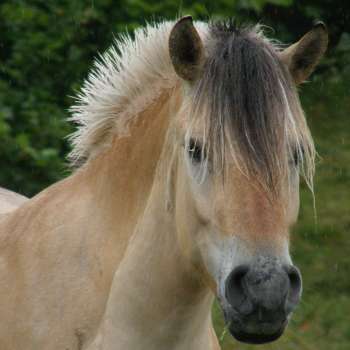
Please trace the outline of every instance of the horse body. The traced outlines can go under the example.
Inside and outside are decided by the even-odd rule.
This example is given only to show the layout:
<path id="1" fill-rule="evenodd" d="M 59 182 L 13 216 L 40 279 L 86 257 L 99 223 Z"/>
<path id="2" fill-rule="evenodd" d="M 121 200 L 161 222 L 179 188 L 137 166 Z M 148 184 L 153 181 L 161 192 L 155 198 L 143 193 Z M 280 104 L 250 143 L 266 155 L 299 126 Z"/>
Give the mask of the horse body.
<path id="1" fill-rule="evenodd" d="M 113 95 L 108 87 L 113 84 L 113 70 L 122 76 L 119 82 L 125 82 L 125 63 L 111 64 L 99 75 L 92 75 L 83 104 L 77 107 L 78 115 L 93 100 L 84 124 L 90 123 L 74 142 L 78 152 L 89 154 L 88 161 L 69 177 L 45 190 L 5 215 L 0 222 L 0 308 L 2 321 L 0 325 L 0 348 L 4 350 L 35 350 L 39 349 L 100 350 L 124 349 L 217 350 L 219 346 L 211 321 L 211 307 L 215 293 L 219 298 L 232 333 L 236 336 L 236 329 L 231 329 L 242 313 L 248 314 L 247 329 L 240 329 L 237 338 L 246 341 L 262 342 L 275 339 L 284 328 L 279 316 L 260 329 L 260 320 L 255 320 L 256 312 L 248 297 L 239 303 L 242 293 L 250 293 L 270 312 L 277 304 L 276 314 L 288 317 L 300 297 L 300 276 L 292 266 L 288 251 L 288 227 L 296 218 L 298 203 L 296 175 L 291 186 L 286 179 L 277 199 L 272 199 L 255 179 L 238 169 L 234 161 L 225 166 L 224 177 L 209 170 L 200 182 L 195 175 L 199 170 L 194 159 L 204 154 L 196 151 L 196 145 L 188 147 L 187 131 L 202 133 L 203 128 L 192 128 L 188 121 L 188 102 L 193 82 L 200 74 L 189 69 L 183 60 L 201 58 L 201 51 L 211 43 L 204 25 L 198 24 L 199 35 L 186 18 L 174 27 L 169 23 L 149 31 L 152 40 L 143 46 L 139 43 L 126 56 L 127 60 L 137 60 L 133 67 L 147 80 L 137 79 L 129 72 L 129 82 L 141 85 L 123 87 L 128 94 L 135 91 L 136 96 Z M 111 117 L 123 113 L 128 123 L 127 128 L 111 127 Z M 181 43 L 189 39 L 186 47 L 193 55 L 181 55 Z M 139 50 L 144 50 L 149 54 L 141 64 Z M 235 286 L 247 278 L 247 290 Z M 102 114 L 106 118 L 100 123 L 92 118 Z M 156 92 L 143 91 L 146 83 Z M 254 283 L 260 286 L 258 291 L 249 290 Z M 184 80 L 191 80 L 188 85 L 175 76 L 175 72 Z M 269 274 L 262 283 L 255 278 Z M 107 108 L 103 103 L 120 101 Z M 162 68 L 170 72 L 164 79 Z M 190 63 L 191 69 L 202 66 Z M 204 45 L 190 41 L 203 40 Z M 146 34 L 142 32 L 142 40 L 146 41 Z M 94 82 L 96 89 L 91 91 Z"/>
<path id="2" fill-rule="evenodd" d="M 67 202 L 67 191 L 72 180 L 70 179 L 60 183 L 38 195 L 16 211 L 9 215 L 1 223 L 1 241 L 0 245 L 2 261 L 0 272 L 2 284 L 1 292 L 2 302 L 1 310 L 5 320 L 0 327 L 1 348 L 6 349 L 78 349 L 80 333 L 79 328 L 85 326 L 84 319 L 91 319 L 91 313 L 99 314 L 103 308 L 101 301 L 104 278 L 99 278 L 96 268 L 89 268 L 97 258 L 93 249 L 102 249 L 101 243 L 90 246 L 94 241 L 94 237 L 89 234 L 89 224 L 80 219 L 72 218 L 68 224 L 64 219 L 65 215 L 76 213 L 76 209 L 84 207 L 87 213 L 91 213 L 86 197 L 72 198 Z"/>

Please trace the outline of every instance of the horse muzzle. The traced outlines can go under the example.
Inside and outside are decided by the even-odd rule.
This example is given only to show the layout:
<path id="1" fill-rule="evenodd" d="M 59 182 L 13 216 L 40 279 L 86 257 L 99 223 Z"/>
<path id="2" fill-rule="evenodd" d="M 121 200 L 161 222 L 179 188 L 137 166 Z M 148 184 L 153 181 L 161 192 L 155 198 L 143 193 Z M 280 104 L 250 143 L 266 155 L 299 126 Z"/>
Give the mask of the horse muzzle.
<path id="1" fill-rule="evenodd" d="M 270 342 L 279 338 L 283 333 L 288 322 L 288 318 L 299 302 L 301 296 L 302 284 L 301 276 L 299 271 L 296 267 L 292 266 L 281 265 L 276 259 L 268 257 L 260 257 L 251 265 L 242 265 L 235 268 L 228 276 L 225 283 L 225 297 L 222 305 L 226 321 L 228 325 L 230 332 L 237 340 L 248 343 L 259 344 Z"/>

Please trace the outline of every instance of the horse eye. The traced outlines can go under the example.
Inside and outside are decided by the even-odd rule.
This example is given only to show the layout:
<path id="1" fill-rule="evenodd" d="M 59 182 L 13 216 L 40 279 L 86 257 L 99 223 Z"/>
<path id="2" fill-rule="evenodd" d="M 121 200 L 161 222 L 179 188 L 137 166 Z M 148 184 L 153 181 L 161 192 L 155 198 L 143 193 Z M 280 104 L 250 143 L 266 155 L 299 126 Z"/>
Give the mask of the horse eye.
<path id="1" fill-rule="evenodd" d="M 190 140 L 188 146 L 188 152 L 189 156 L 193 163 L 198 163 L 202 162 L 203 154 L 203 150 L 201 145 L 197 140 L 191 139 Z"/>
<path id="2" fill-rule="evenodd" d="M 299 150 L 297 149 L 299 148 L 295 148 L 293 151 L 291 162 L 293 162 L 293 163 L 296 168 L 300 163 L 302 159 L 304 151 L 303 149 Z"/>
<path id="3" fill-rule="evenodd" d="M 293 155 L 293 161 L 295 166 L 298 166 L 300 161 L 300 157 L 298 151 L 296 150 L 294 150 Z"/>

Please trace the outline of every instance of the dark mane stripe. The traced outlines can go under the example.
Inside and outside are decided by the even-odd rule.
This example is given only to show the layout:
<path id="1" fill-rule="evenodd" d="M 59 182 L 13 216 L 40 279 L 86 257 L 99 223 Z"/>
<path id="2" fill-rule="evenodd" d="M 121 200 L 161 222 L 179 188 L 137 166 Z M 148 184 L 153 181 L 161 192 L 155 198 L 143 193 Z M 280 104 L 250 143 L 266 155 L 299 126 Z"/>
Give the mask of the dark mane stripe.
<path id="1" fill-rule="evenodd" d="M 210 45 L 208 49 L 208 55 L 203 74 L 194 89 L 194 106 L 193 113 L 199 118 L 207 118 L 208 128 L 207 142 L 209 141 L 217 159 L 223 160 L 223 144 L 226 149 L 228 141 L 241 166 L 247 174 L 258 178 L 261 183 L 270 189 L 274 189 L 282 174 L 288 166 L 288 159 L 295 151 L 305 147 L 308 153 L 313 150 L 296 91 L 290 75 L 279 59 L 277 49 L 254 28 L 244 27 L 239 27 L 232 21 L 211 24 L 209 28 Z M 293 124 L 296 129 L 293 136 Z M 291 136 L 287 135 L 290 129 Z"/>

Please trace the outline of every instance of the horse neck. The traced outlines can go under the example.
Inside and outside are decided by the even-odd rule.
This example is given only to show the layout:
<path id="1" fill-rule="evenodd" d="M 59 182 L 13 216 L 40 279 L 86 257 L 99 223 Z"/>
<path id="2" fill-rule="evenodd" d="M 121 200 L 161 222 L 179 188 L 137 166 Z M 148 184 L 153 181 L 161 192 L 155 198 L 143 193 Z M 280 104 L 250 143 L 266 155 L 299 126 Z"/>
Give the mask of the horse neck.
<path id="1" fill-rule="evenodd" d="M 144 210 L 153 184 L 156 168 L 159 160 L 170 118 L 172 91 L 168 90 L 164 92 L 140 114 L 132 118 L 123 132 L 123 136 L 118 135 L 112 141 L 111 146 L 101 151 L 99 155 L 89 161 L 73 175 L 69 185 L 84 203 L 84 207 L 88 207 L 87 211 L 94 215 L 88 218 L 92 226 L 100 225 L 102 231 L 115 237 L 119 245 L 125 246 L 134 230 L 136 222 Z"/>
<path id="2" fill-rule="evenodd" d="M 94 344 L 91 349 L 99 348 L 108 350 L 117 348 L 136 349 L 209 349 L 211 324 L 210 313 L 212 297 L 206 288 L 196 279 L 196 275 L 190 264 L 183 256 L 177 244 L 175 223 L 172 213 L 168 211 L 165 205 L 163 183 L 155 183 L 143 216 L 139 221 L 122 260 L 115 273 L 108 300 L 104 317 Z"/>
<path id="3" fill-rule="evenodd" d="M 136 159 L 135 167 L 129 170 L 117 168 L 111 170 L 113 174 L 126 171 L 131 182 L 119 179 L 117 198 L 122 201 L 117 209 L 114 205 L 116 216 L 118 209 L 133 222 L 133 228 L 129 231 L 127 244 L 114 274 L 104 317 L 92 348 L 115 349 L 115 347 L 131 349 L 147 348 L 154 349 L 169 349 L 208 348 L 211 325 L 210 313 L 212 301 L 211 294 L 196 277 L 196 273 L 190 263 L 185 259 L 178 246 L 175 220 L 173 211 L 166 206 L 168 190 L 168 180 L 162 170 L 168 166 L 162 162 L 168 162 L 165 151 L 161 157 L 159 143 L 164 144 L 164 137 L 160 142 L 159 138 L 146 132 L 144 138 L 138 140 L 140 147 L 134 146 L 130 149 L 121 149 L 118 143 L 119 157 L 123 157 L 120 153 L 129 153 L 129 159 Z M 144 170 L 143 159 L 145 152 L 156 159 Z M 161 120 L 155 120 L 151 127 L 160 127 Z M 133 188 L 139 185 L 143 188 L 134 193 Z M 113 187 L 108 186 L 108 193 L 113 193 Z M 146 143 L 150 150 L 145 150 L 142 142 Z M 112 159 L 105 161 L 110 164 Z M 125 221 L 126 226 L 131 226 Z"/>

